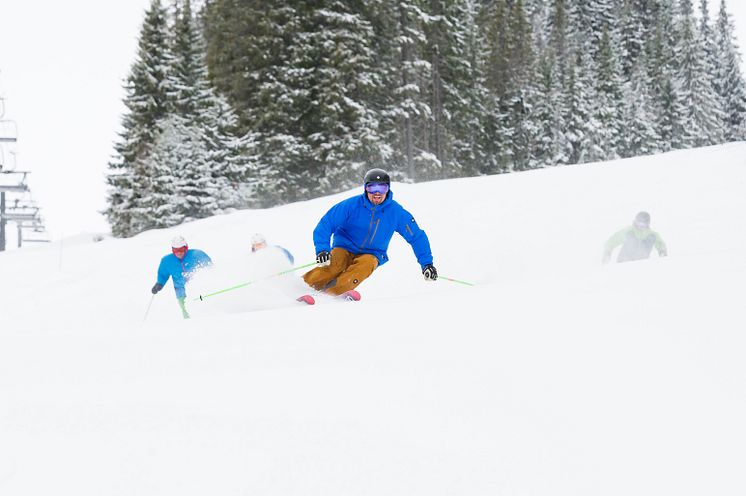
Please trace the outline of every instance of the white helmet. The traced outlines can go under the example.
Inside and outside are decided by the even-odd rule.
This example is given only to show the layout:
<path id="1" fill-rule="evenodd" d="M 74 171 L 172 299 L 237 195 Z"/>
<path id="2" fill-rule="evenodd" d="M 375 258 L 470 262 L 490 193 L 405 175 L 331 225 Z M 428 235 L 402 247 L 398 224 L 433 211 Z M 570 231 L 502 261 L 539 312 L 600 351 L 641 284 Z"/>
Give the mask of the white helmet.
<path id="1" fill-rule="evenodd" d="M 256 233 L 252 236 L 251 241 L 252 245 L 264 244 L 266 241 L 265 237 L 261 234 L 260 233 Z"/>
<path id="2" fill-rule="evenodd" d="M 186 239 L 183 236 L 179 235 L 174 237 L 171 241 L 171 247 L 174 248 L 179 248 L 188 246 Z"/>

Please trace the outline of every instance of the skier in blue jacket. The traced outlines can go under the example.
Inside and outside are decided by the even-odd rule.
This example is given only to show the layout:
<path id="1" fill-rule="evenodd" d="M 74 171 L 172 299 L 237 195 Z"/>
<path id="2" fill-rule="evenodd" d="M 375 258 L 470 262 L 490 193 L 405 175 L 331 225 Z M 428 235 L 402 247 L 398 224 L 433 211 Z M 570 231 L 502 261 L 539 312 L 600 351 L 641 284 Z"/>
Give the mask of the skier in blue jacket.
<path id="1" fill-rule="evenodd" d="M 315 289 L 335 295 L 347 294 L 373 273 L 375 269 L 388 261 L 387 250 L 394 232 L 398 232 L 411 245 L 426 281 L 437 281 L 437 275 L 428 238 L 424 230 L 420 229 L 412 215 L 393 199 L 389 176 L 383 169 L 372 169 L 365 174 L 363 194 L 349 198 L 333 206 L 320 220 L 313 233 L 317 266 L 303 276 L 306 283 Z M 333 245 L 329 241 L 333 235 Z"/>
<path id="2" fill-rule="evenodd" d="M 182 236 L 177 236 L 172 239 L 171 245 L 172 247 L 172 253 L 163 257 L 159 265 L 157 276 L 157 281 L 151 290 L 154 295 L 159 292 L 170 278 L 172 279 L 176 297 L 185 319 L 190 318 L 185 306 L 186 293 L 185 290 L 185 285 L 197 269 L 207 266 L 212 265 L 212 261 L 206 253 L 197 249 L 189 249 L 187 242 Z"/>

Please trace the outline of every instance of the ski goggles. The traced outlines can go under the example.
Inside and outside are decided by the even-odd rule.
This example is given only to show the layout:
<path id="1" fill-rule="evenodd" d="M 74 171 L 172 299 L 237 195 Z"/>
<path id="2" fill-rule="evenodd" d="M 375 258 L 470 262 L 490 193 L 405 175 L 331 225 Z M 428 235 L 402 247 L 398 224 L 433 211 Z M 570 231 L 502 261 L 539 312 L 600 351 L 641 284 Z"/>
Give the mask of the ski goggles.
<path id="1" fill-rule="evenodd" d="M 373 194 L 386 194 L 389 190 L 389 184 L 383 183 L 367 183 L 365 187 L 366 192 Z"/>
<path id="2" fill-rule="evenodd" d="M 637 221 L 633 223 L 635 227 L 640 230 L 644 230 L 649 228 L 649 223 Z"/>
<path id="3" fill-rule="evenodd" d="M 183 257 L 186 253 L 188 251 L 188 247 L 186 246 L 182 246 L 184 247 L 172 248 L 172 253 L 178 257 Z"/>

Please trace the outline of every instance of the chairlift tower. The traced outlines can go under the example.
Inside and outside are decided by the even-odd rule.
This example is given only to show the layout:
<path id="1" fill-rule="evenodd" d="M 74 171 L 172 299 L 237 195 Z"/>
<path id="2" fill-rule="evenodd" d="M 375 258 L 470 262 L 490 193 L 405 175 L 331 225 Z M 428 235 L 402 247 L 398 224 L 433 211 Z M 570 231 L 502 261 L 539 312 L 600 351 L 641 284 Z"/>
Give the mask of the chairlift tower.
<path id="1" fill-rule="evenodd" d="M 14 204 L 9 207 L 6 201 L 6 194 L 24 194 L 30 191 L 26 181 L 29 171 L 16 171 L 14 162 L 12 170 L 5 169 L 4 157 L 5 145 L 17 143 L 17 127 L 14 121 L 4 119 L 5 109 L 4 99 L 0 96 L 0 252 L 5 251 L 6 247 L 6 226 L 8 222 L 16 222 L 18 247 L 22 247 L 23 235 L 23 230 L 31 228 L 36 232 L 44 232 L 44 227 L 39 212 L 39 208 L 32 204 L 20 204 L 20 199 L 15 199 Z M 2 180 L 6 177 L 16 178 L 20 174 L 20 180 L 9 182 Z M 31 239 L 29 241 L 44 241 Z"/>

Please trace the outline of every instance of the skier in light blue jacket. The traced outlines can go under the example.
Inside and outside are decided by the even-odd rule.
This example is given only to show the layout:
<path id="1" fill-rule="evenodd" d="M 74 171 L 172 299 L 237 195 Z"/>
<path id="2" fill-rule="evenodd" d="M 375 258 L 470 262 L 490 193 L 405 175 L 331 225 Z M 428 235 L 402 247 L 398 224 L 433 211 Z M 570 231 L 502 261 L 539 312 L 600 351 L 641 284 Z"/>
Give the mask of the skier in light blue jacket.
<path id="1" fill-rule="evenodd" d="M 185 319 L 190 318 L 185 306 L 186 293 L 185 286 L 195 271 L 200 268 L 212 265 L 212 261 L 206 253 L 197 249 L 189 249 L 187 242 L 182 236 L 177 236 L 172 239 L 171 245 L 172 247 L 172 253 L 163 257 L 160 262 L 157 275 L 157 281 L 150 291 L 155 295 L 161 290 L 170 278 L 172 279 L 176 297 Z"/>

